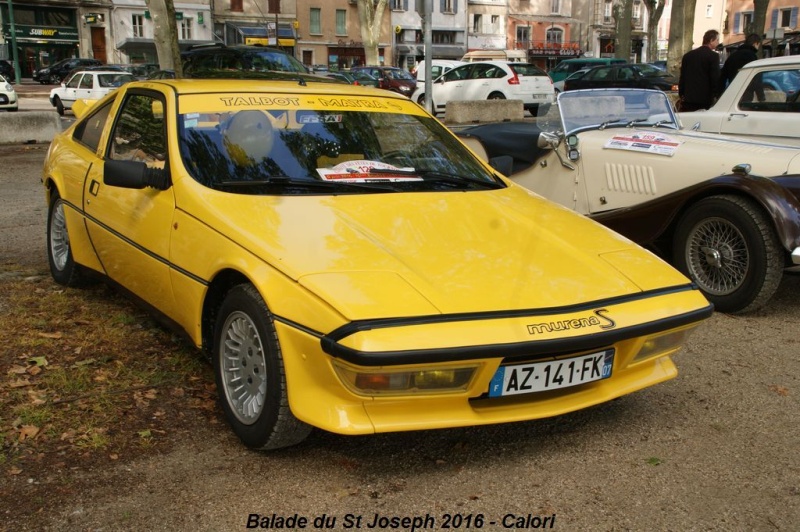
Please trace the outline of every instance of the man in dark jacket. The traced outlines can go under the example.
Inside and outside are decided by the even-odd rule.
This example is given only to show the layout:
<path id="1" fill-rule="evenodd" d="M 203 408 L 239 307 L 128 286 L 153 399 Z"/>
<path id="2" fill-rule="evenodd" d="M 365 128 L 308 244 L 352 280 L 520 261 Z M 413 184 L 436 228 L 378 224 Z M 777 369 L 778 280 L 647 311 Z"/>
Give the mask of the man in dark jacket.
<path id="1" fill-rule="evenodd" d="M 686 53 L 682 58 L 679 83 L 679 94 L 681 101 L 681 111 L 686 112 L 710 108 L 721 93 L 719 55 L 715 50 L 719 42 L 719 32 L 715 30 L 708 30 L 703 37 L 703 42 L 701 46 Z"/>
<path id="2" fill-rule="evenodd" d="M 757 52 L 762 40 L 759 34 L 749 34 L 745 41 L 736 51 L 731 54 L 725 62 L 721 72 L 722 76 L 722 87 L 724 88 L 728 86 L 742 67 L 758 58 Z"/>

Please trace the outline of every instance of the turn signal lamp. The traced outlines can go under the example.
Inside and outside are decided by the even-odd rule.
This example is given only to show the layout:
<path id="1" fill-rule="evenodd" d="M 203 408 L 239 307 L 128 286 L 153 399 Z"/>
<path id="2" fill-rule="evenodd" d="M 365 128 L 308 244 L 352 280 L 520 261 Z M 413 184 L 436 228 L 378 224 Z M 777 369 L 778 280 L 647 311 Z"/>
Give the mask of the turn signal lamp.
<path id="1" fill-rule="evenodd" d="M 374 370 L 363 368 L 356 368 L 334 363 L 337 374 L 350 390 L 360 395 L 401 395 L 460 392 L 466 390 L 477 370 L 477 366 L 447 368 L 388 370 L 384 368 Z"/>
<path id="2" fill-rule="evenodd" d="M 692 325 L 658 334 L 647 337 L 632 362 L 634 363 L 656 357 L 669 355 L 675 353 L 681 349 L 686 342 L 690 333 L 698 327 L 698 324 Z"/>

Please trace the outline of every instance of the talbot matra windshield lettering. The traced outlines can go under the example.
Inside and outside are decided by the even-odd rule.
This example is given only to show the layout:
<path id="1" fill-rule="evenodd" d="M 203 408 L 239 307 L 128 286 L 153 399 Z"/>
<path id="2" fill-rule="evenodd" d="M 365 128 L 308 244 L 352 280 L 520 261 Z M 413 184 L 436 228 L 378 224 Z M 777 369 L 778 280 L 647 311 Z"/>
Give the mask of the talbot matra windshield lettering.
<path id="1" fill-rule="evenodd" d="M 300 105 L 300 100 L 297 98 L 291 98 L 279 97 L 277 98 L 261 96 L 248 96 L 246 97 L 240 96 L 234 97 L 221 97 L 220 100 L 226 107 L 261 105 L 292 106 L 296 107 Z"/>
<path id="2" fill-rule="evenodd" d="M 326 107 L 353 108 L 375 108 L 384 109 L 388 107 L 382 103 L 382 102 L 370 99 L 338 98 L 327 99 L 325 98 L 320 98 L 319 103 Z"/>
<path id="3" fill-rule="evenodd" d="M 606 309 L 596 309 L 593 316 L 582 318 L 577 318 L 533 324 L 527 326 L 528 332 L 532 335 L 590 327 L 598 327 L 601 329 L 606 329 L 615 328 L 616 322 L 604 314 L 608 312 Z"/>

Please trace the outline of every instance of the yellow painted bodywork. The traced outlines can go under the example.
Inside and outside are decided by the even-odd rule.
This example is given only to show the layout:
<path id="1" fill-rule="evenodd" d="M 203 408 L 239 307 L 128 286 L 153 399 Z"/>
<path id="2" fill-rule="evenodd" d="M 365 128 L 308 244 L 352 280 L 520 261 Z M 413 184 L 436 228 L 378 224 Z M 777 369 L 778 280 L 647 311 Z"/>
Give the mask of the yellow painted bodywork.
<path id="1" fill-rule="evenodd" d="M 66 220 L 76 262 L 110 276 L 181 326 L 199 347 L 203 341 L 203 308 L 210 286 L 222 272 L 236 272 L 257 288 L 274 316 L 285 365 L 289 403 L 296 418 L 334 433 L 352 434 L 493 423 L 546 417 L 590 406 L 675 377 L 677 371 L 668 356 L 630 363 L 642 342 L 638 337 L 616 342 L 613 378 L 562 390 L 498 399 L 479 399 L 502 360 L 491 349 L 499 345 L 591 336 L 605 330 L 596 323 L 541 333 L 529 326 L 552 321 L 579 323 L 598 308 L 611 317 L 617 331 L 709 308 L 698 290 L 682 290 L 634 299 L 624 299 L 658 289 L 689 285 L 686 278 L 658 258 L 619 235 L 515 185 L 497 190 L 341 195 L 262 196 L 225 193 L 205 187 L 191 177 L 182 163 L 175 134 L 169 136 L 170 189 L 120 189 L 102 184 L 102 148 L 95 153 L 71 140 L 72 128 L 54 139 L 44 171 L 45 186 L 57 189 L 69 206 Z M 421 394 L 405 397 L 371 397 L 354 394 L 341 383 L 320 338 L 356 320 L 431 317 L 431 322 L 359 331 L 342 339 L 340 346 L 363 353 L 486 346 L 486 355 L 469 361 L 480 367 L 466 391 L 449 394 Z M 339 85 L 303 87 L 294 82 L 190 81 L 132 82 L 94 105 L 95 109 L 137 87 L 163 92 L 168 131 L 177 131 L 176 104 L 182 113 L 223 113 L 235 108 L 371 110 L 424 115 L 420 106 L 386 91 L 372 91 Z M 442 321 L 434 317 L 464 314 L 465 318 Z"/>

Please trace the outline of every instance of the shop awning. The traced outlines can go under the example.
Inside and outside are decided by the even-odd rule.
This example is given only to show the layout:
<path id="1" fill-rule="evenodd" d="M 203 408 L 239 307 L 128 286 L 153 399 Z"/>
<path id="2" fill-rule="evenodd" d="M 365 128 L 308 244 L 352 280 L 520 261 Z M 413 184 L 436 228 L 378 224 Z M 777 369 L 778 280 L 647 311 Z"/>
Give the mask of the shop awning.
<path id="1" fill-rule="evenodd" d="M 141 38 L 128 38 L 116 44 L 116 48 L 127 53 L 138 50 L 145 50 L 150 51 L 155 50 L 155 43 L 153 39 Z M 178 44 L 180 49 L 183 50 L 187 49 L 191 46 L 201 44 L 208 44 L 214 41 L 196 40 L 180 40 Z"/>

